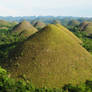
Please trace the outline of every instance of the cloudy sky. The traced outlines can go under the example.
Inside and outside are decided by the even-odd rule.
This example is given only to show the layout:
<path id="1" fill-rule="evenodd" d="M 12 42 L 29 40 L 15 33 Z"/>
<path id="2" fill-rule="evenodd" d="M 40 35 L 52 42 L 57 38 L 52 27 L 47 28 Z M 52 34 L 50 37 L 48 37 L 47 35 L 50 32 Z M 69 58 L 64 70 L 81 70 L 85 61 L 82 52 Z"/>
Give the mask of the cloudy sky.
<path id="1" fill-rule="evenodd" d="M 37 15 L 35 16 L 43 15 L 43 16 L 47 15 L 62 16 L 90 16 L 88 17 L 92 16 L 92 0 L 0 0 L 0 16 L 26 16 Z"/>

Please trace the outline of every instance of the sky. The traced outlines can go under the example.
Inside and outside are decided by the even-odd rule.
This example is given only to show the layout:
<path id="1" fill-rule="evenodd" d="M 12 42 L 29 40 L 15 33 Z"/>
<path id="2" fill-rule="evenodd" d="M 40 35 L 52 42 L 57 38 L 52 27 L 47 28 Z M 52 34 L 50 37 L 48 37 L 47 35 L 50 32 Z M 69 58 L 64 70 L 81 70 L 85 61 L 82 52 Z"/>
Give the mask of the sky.
<path id="1" fill-rule="evenodd" d="M 73 16 L 88 17 L 92 17 L 92 0 L 0 0 L 0 16 Z"/>

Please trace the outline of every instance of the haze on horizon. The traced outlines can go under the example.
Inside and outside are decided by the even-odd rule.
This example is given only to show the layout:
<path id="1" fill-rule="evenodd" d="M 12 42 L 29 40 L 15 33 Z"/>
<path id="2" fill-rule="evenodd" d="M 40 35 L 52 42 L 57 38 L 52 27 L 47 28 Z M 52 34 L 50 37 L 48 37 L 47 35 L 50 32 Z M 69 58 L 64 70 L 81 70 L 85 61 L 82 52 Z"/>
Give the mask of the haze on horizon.
<path id="1" fill-rule="evenodd" d="M 84 16 L 91 17 L 92 15 L 92 11 L 91 13 L 92 7 L 92 0 L 6 0 L 8 1 L 4 0 L 0 0 L 0 16 L 45 16 L 49 15 L 58 16 Z"/>

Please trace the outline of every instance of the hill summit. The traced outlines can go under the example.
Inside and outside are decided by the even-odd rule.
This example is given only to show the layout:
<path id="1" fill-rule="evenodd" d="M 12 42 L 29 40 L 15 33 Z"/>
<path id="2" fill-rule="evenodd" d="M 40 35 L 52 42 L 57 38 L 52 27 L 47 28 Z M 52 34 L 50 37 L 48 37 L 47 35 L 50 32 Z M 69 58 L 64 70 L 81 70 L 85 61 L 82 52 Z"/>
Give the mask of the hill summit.
<path id="1" fill-rule="evenodd" d="M 29 22 L 24 20 L 25 21 L 23 21 L 17 25 L 13 28 L 12 33 L 14 33 L 20 36 L 28 37 L 32 35 L 33 34 L 38 31 L 37 29 L 32 26 Z"/>
<path id="2" fill-rule="evenodd" d="M 91 78 L 92 76 L 92 72 L 91 74 L 92 68 L 92 57 L 77 41 L 72 38 L 69 34 L 59 27 L 53 24 L 51 24 L 47 26 L 27 39 L 24 43 L 18 45 L 15 49 L 10 52 L 9 56 L 12 57 L 11 61 L 13 60 L 12 64 L 9 66 L 8 70 L 10 70 L 12 76 L 15 77 L 19 78 L 19 76 L 24 75 L 28 78 L 27 79 L 31 80 L 34 85 L 38 87 L 54 87 L 52 88 L 60 87 L 64 85 L 69 83 L 76 84 L 82 82 L 83 82 L 87 79 Z M 20 52 L 20 56 L 19 54 Z"/>

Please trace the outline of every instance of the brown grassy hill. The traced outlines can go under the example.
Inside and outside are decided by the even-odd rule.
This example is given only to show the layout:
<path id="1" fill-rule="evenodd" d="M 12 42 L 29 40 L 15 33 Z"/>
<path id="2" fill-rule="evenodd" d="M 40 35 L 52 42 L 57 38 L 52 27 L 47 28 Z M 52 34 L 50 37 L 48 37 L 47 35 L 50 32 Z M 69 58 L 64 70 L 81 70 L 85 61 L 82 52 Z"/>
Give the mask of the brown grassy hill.
<path id="1" fill-rule="evenodd" d="M 30 23 L 34 26 L 34 24 L 39 20 L 34 20 Z"/>
<path id="2" fill-rule="evenodd" d="M 15 61 L 14 60 L 10 62 L 16 62 L 7 69 L 10 70 L 12 76 L 14 77 L 18 77 L 18 78 L 22 75 L 26 76 L 29 80 L 31 80 L 34 85 L 38 87 L 45 87 L 43 86 L 50 87 L 60 87 L 68 83 L 76 84 L 77 83 L 82 82 L 92 77 L 92 57 L 81 45 L 76 42 L 78 41 L 73 40 L 70 35 L 65 32 L 58 27 L 52 24 L 51 24 L 47 26 L 40 31 L 36 33 L 32 36 L 26 41 L 24 43 L 20 44 L 10 53 L 10 57 L 16 57 Z M 20 57 L 19 54 L 19 53 L 21 53 Z"/>
<path id="3" fill-rule="evenodd" d="M 80 30 L 86 32 L 88 36 L 89 35 L 92 35 L 92 22 L 84 22 L 80 24 Z"/>
<path id="4" fill-rule="evenodd" d="M 36 31 L 37 33 L 37 29 L 33 27 L 30 23 L 26 21 L 22 21 L 22 22 L 15 26 L 13 30 L 12 29 L 12 33 L 17 34 L 21 36 L 28 37 L 35 33 Z"/>
<path id="5" fill-rule="evenodd" d="M 70 31 L 66 28 L 63 26 L 59 24 L 56 24 L 57 27 L 58 25 L 58 27 L 69 35 L 70 35 L 72 39 L 76 40 L 78 43 L 82 43 L 83 42 Z"/>
<path id="6" fill-rule="evenodd" d="M 72 20 L 67 24 L 70 26 L 77 26 L 81 23 L 80 22 L 76 20 Z"/>
<path id="7" fill-rule="evenodd" d="M 84 30 L 87 34 L 88 36 L 92 36 L 92 23 L 89 23 L 84 29 Z"/>
<path id="8" fill-rule="evenodd" d="M 44 28 L 46 25 L 46 24 L 40 21 L 37 21 L 34 25 L 35 28 L 40 29 Z"/>
<path id="9" fill-rule="evenodd" d="M 55 20 L 51 23 L 54 24 L 61 24 L 61 21 L 57 20 Z"/>
<path id="10" fill-rule="evenodd" d="M 2 20 L 0 20 L 0 26 L 11 26 L 11 25 L 8 21 Z"/>
<path id="11" fill-rule="evenodd" d="M 79 26 L 80 28 L 80 30 L 82 30 L 90 23 L 87 21 L 82 22 Z"/>

